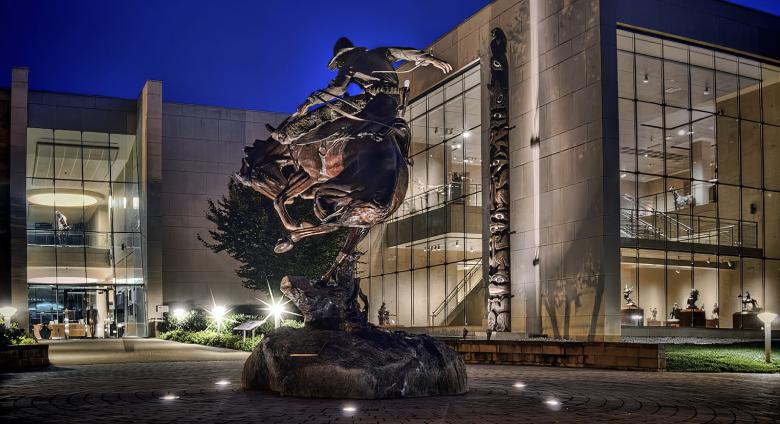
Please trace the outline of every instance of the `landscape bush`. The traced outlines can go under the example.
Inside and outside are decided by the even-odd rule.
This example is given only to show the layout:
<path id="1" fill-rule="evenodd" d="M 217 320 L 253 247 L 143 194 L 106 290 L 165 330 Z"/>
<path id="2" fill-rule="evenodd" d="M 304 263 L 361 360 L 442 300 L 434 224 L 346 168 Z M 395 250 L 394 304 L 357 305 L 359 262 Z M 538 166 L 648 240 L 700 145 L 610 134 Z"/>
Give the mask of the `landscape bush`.
<path id="1" fill-rule="evenodd" d="M 265 334 L 273 329 L 273 323 L 267 322 L 255 330 L 255 335 L 254 339 L 248 336 L 244 342 L 242 334 L 234 334 L 230 329 L 246 321 L 257 320 L 256 316 L 241 314 L 237 314 L 226 317 L 236 321 L 232 322 L 222 331 L 216 331 L 212 329 L 207 329 L 196 331 L 189 331 L 184 328 L 175 328 L 159 334 L 157 338 L 185 343 L 198 344 L 208 346 L 247 351 L 252 351 L 257 344 L 262 340 Z M 298 328 L 302 327 L 304 323 L 293 320 L 283 320 L 283 325 Z"/>
<path id="2" fill-rule="evenodd" d="M 29 336 L 24 330 L 19 328 L 17 323 L 13 322 L 9 328 L 4 324 L 0 324 L 0 346 L 17 345 L 32 345 L 37 344 L 37 340 L 33 337 Z"/>

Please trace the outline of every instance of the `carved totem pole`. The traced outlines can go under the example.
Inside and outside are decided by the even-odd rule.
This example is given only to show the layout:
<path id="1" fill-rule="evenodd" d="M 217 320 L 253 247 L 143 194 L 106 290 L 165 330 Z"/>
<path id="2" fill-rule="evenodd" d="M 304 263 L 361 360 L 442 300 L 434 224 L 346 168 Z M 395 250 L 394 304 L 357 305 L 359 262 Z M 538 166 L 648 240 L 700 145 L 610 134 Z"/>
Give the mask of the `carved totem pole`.
<path id="1" fill-rule="evenodd" d="M 507 37 L 500 28 L 496 27 L 491 32 L 490 82 L 489 87 L 490 109 L 490 163 L 489 167 L 490 177 L 490 223 L 488 285 L 488 330 L 493 331 L 510 331 L 510 304 L 511 300 L 510 279 L 510 226 L 509 159 L 508 93 L 508 74 L 506 52 Z"/>

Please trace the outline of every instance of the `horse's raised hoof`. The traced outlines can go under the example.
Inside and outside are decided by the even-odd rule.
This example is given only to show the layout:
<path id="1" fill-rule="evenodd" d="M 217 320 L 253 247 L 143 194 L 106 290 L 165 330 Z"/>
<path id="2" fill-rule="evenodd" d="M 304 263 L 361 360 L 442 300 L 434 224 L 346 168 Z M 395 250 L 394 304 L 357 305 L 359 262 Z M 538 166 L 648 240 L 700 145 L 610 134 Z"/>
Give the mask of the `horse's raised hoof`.
<path id="1" fill-rule="evenodd" d="M 276 254 L 283 253 L 290 251 L 294 246 L 294 242 L 288 238 L 282 238 L 284 239 L 279 239 L 279 240 L 274 248 L 274 251 Z"/>

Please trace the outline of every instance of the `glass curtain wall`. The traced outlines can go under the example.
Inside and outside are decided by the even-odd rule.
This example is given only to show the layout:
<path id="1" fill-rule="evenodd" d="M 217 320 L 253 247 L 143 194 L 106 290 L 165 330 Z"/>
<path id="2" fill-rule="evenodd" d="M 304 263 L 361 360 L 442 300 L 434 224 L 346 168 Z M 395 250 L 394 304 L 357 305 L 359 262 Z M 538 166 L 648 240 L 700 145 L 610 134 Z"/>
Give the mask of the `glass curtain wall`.
<path id="1" fill-rule="evenodd" d="M 618 29 L 617 38 L 621 208 L 622 286 L 635 287 L 633 299 L 643 309 L 650 325 L 671 325 L 668 318 L 675 304 L 684 309 L 691 289 L 699 289 L 699 306 L 704 309 L 708 327 L 747 328 L 735 314 L 765 309 L 773 311 L 780 309 L 778 270 L 780 255 L 780 143 L 780 69 L 769 64 L 723 52 Z M 742 305 L 748 294 L 758 303 Z M 651 312 L 655 308 L 658 317 L 652 321 Z"/>
<path id="2" fill-rule="evenodd" d="M 134 135 L 29 128 L 27 152 L 27 231 L 29 302 L 30 321 L 37 336 L 46 324 L 53 337 L 85 337 L 146 336 L 144 287 L 140 229 L 140 202 L 136 140 Z"/>
<path id="3" fill-rule="evenodd" d="M 405 116 L 412 130 L 410 153 L 413 164 L 410 169 L 409 187 L 403 204 L 386 223 L 373 229 L 358 250 L 365 252 L 359 269 L 363 291 L 369 295 L 370 319 L 376 323 L 378 310 L 383 303 L 389 312 L 390 324 L 404 326 L 457 325 L 480 325 L 484 317 L 485 295 L 482 286 L 482 150 L 480 65 L 475 64 L 450 78 L 410 103 Z"/>

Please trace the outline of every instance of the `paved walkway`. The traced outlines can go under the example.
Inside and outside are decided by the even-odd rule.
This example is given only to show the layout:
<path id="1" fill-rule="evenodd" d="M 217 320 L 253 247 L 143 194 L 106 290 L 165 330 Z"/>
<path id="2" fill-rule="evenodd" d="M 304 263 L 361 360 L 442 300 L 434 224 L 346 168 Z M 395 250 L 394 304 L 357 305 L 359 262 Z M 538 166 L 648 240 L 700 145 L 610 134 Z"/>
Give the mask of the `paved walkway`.
<path id="1" fill-rule="evenodd" d="M 180 343 L 150 338 L 123 338 L 121 339 L 82 339 L 45 341 L 49 346 L 49 354 L 50 362 L 55 365 L 99 364 L 116 363 L 197 361 L 245 360 L 250 353 L 200 345 Z"/>
<path id="2" fill-rule="evenodd" d="M 167 362 L 58 366 L 39 372 L 0 374 L 0 422 L 102 422 L 147 422 L 164 423 L 182 422 L 343 423 L 470 423 L 623 422 L 632 423 L 709 422 L 780 422 L 780 375 L 645 373 L 533 367 L 493 366 L 468 366 L 471 391 L 463 396 L 378 401 L 360 401 L 284 398 L 266 392 L 246 392 L 238 388 L 243 361 Z"/>

